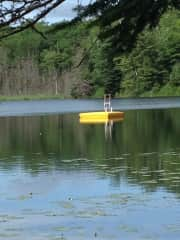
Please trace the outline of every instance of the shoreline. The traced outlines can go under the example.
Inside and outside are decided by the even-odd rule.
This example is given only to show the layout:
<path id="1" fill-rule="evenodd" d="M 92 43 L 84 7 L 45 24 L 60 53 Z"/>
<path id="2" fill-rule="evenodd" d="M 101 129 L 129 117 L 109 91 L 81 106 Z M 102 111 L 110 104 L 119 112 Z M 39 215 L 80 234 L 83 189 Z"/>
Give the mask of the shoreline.
<path id="1" fill-rule="evenodd" d="M 65 97 L 62 95 L 46 95 L 36 94 L 34 95 L 22 95 L 16 96 L 18 95 L 11 96 L 1 95 L 0 98 L 0 102 L 9 101 L 22 101 L 41 100 L 69 100 L 67 99 L 74 100 L 72 99 L 77 100 L 95 99 L 103 99 L 104 96 L 100 96 L 82 97 L 77 98 L 69 97 Z M 136 99 L 141 98 L 139 99 L 148 98 L 150 99 L 155 98 L 171 98 L 180 97 L 180 95 L 179 94 L 171 95 L 149 94 L 144 94 L 139 96 L 125 95 L 118 95 L 112 98 L 113 99 L 132 99 L 132 98 Z"/>

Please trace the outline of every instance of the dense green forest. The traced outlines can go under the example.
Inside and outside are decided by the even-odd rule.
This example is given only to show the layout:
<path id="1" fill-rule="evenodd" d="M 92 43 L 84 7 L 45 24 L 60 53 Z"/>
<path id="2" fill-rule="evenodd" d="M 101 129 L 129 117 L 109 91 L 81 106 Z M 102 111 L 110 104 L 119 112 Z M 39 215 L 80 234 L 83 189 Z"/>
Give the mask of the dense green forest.
<path id="1" fill-rule="evenodd" d="M 38 95 L 70 97 L 102 97 L 104 93 L 110 93 L 114 96 L 151 96 L 180 95 L 180 13 L 178 10 L 170 10 L 163 15 L 158 26 L 150 30 L 146 29 L 140 34 L 135 45 L 131 51 L 125 53 L 114 51 L 115 47 L 108 40 L 98 38 L 99 32 L 99 27 L 95 26 L 91 26 L 90 20 L 72 25 L 60 30 L 53 31 L 54 26 L 43 22 L 39 23 L 37 27 L 41 32 L 46 32 L 46 39 L 36 32 L 30 29 L 0 41 L 0 95 L 11 96 L 22 95 L 26 96 L 31 95 Z"/>

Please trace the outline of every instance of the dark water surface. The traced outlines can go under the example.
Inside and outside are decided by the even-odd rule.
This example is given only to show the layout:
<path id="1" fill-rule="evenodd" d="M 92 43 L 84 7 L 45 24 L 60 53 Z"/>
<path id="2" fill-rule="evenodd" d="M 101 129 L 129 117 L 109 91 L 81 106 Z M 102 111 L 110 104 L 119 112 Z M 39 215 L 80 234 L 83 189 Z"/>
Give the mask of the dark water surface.
<path id="1" fill-rule="evenodd" d="M 62 114 L 38 116 L 0 117 L 0 124 L 0 239 L 31 240 L 57 240 L 61 239 L 74 240 L 108 239 L 157 240 L 169 240 L 180 239 L 180 120 L 180 109 L 153 109 L 149 110 L 126 110 L 124 121 L 116 122 L 112 125 L 96 124 L 79 124 L 78 113 L 70 114 Z"/>

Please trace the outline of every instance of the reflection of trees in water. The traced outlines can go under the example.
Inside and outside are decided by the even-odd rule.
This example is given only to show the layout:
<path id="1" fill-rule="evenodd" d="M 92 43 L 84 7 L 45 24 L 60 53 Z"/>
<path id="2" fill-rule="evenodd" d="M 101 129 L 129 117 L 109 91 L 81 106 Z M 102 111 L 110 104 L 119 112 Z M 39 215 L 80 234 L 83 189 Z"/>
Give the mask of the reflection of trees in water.
<path id="1" fill-rule="evenodd" d="M 180 192 L 180 148 L 179 144 L 180 126 L 178 123 L 180 112 L 179 110 L 155 110 L 151 111 L 146 110 L 142 111 L 133 111 L 126 113 L 126 117 L 123 126 L 118 132 L 116 128 L 114 139 L 120 149 L 121 155 L 119 155 L 119 161 L 110 161 L 111 167 L 115 169 L 120 166 L 124 167 L 123 171 L 115 174 L 116 175 L 113 179 L 113 183 L 119 185 L 120 179 L 123 180 L 123 175 L 125 171 L 124 179 L 131 184 L 136 184 L 141 185 L 150 191 L 156 190 L 159 187 L 165 187 L 171 191 Z M 124 152 L 130 155 L 124 156 Z M 122 131 L 120 136 L 117 134 L 120 134 L 120 130 Z M 124 158 L 124 161 L 120 158 Z"/>
<path id="2" fill-rule="evenodd" d="M 140 155 L 132 155 L 124 160 L 126 163 L 124 168 L 118 172 L 115 170 L 115 173 L 111 172 L 113 175 L 111 177 L 113 185 L 119 186 L 122 181 L 127 183 L 131 185 L 137 185 L 143 187 L 147 191 L 156 191 L 158 188 L 162 190 L 165 188 L 169 191 L 180 193 L 180 150 L 179 155 L 175 156 L 170 152 L 166 155 L 161 154 L 159 153 L 155 153 L 147 157 Z M 115 169 L 119 167 L 119 166 L 123 165 L 120 159 L 120 164 L 113 167 Z M 109 172 L 107 169 L 107 173 Z"/>
<path id="3" fill-rule="evenodd" d="M 106 139 L 104 133 L 104 125 L 81 125 L 79 124 L 77 115 L 64 115 L 33 117 L 20 117 L 0 118 L 0 158 L 1 168 L 10 169 L 18 164 L 28 171 L 37 172 L 42 170 L 42 168 L 50 171 L 50 169 L 64 169 L 67 171 L 77 170 L 88 165 L 95 167 L 100 174 L 107 176 L 112 179 L 112 184 L 120 184 L 120 180 L 125 180 L 132 184 L 136 184 L 141 185 L 150 191 L 154 190 L 158 187 L 165 187 L 171 191 L 180 192 L 179 186 L 180 180 L 180 149 L 179 145 L 180 125 L 178 121 L 180 113 L 180 110 L 155 110 L 133 111 L 126 112 L 124 121 L 119 123 L 114 123 L 112 131 L 112 138 Z M 93 160 L 90 162 L 84 160 L 84 159 Z M 63 161 L 68 159 L 69 162 Z"/>

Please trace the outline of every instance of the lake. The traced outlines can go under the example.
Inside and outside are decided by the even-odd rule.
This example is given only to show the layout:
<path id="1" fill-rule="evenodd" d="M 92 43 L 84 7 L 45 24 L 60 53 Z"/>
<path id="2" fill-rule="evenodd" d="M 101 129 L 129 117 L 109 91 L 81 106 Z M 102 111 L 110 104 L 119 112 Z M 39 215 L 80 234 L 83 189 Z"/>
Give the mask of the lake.
<path id="1" fill-rule="evenodd" d="M 94 239 L 101 240 L 107 239 L 146 240 L 175 240 L 180 238 L 180 114 L 180 98 L 158 98 L 154 99 L 127 99 L 113 100 L 113 108 L 125 111 L 125 116 L 122 121 L 105 124 L 80 124 L 78 116 L 79 111 L 101 110 L 103 104 L 102 100 L 68 100 L 9 102 L 0 102 L 0 223 L 0 239 L 31 240 L 90 240 Z"/>

